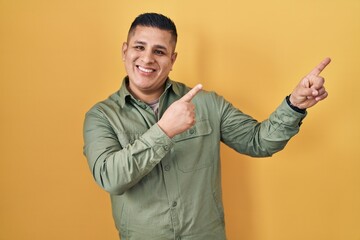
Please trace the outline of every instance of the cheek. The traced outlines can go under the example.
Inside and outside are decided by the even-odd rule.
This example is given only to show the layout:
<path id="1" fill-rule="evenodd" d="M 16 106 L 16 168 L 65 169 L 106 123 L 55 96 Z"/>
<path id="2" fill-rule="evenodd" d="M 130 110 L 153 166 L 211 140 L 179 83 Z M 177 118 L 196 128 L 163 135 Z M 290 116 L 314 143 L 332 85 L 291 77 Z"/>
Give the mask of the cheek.
<path id="1" fill-rule="evenodd" d="M 127 68 L 131 68 L 134 64 L 135 60 L 136 62 L 136 57 L 128 54 L 124 56 L 124 63 Z"/>
<path id="2" fill-rule="evenodd" d="M 132 62 L 138 58 L 138 54 L 137 53 L 132 51 L 128 51 L 128 53 L 127 51 L 125 55 L 124 53 L 124 57 L 125 61 L 130 62 Z"/>
<path id="3" fill-rule="evenodd" d="M 160 63 L 163 69 L 166 70 L 170 70 L 172 67 L 172 62 L 170 61 L 165 61 Z"/>

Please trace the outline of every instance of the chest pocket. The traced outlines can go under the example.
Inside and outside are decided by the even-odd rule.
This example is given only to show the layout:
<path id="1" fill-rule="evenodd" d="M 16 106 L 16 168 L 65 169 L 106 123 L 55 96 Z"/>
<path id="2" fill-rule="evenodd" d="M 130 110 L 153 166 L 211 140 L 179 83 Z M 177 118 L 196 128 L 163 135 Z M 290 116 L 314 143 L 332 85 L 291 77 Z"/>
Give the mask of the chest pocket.
<path id="1" fill-rule="evenodd" d="M 185 172 L 189 172 L 210 166 L 213 164 L 214 154 L 213 155 L 214 143 L 214 139 L 211 138 L 212 129 L 209 120 L 206 119 L 197 121 L 195 125 L 191 128 L 184 132 L 174 137 L 173 140 L 176 142 L 174 151 L 177 164 L 180 171 Z"/>

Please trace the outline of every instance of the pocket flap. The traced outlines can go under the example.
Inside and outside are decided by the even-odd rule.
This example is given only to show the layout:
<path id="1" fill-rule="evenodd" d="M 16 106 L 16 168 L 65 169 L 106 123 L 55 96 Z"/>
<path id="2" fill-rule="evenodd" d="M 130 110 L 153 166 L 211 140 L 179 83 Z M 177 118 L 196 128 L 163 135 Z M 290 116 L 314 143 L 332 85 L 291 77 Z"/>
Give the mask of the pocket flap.
<path id="1" fill-rule="evenodd" d="M 186 131 L 180 134 L 175 136 L 173 139 L 175 142 L 183 141 L 188 139 L 195 138 L 200 136 L 204 136 L 209 134 L 213 131 L 212 130 L 210 123 L 208 119 L 203 119 L 205 120 L 200 120 L 196 122 L 194 126 Z"/>

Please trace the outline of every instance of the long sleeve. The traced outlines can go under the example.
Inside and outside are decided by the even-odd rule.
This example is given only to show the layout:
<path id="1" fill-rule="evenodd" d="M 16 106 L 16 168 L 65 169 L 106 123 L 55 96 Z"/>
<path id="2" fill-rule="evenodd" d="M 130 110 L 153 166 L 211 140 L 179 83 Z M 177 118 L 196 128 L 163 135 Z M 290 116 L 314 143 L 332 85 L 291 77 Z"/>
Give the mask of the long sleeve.
<path id="1" fill-rule="evenodd" d="M 259 122 L 253 118 L 243 113 L 221 98 L 218 101 L 221 117 L 221 138 L 223 142 L 232 148 L 241 153 L 255 157 L 268 157 L 283 149 L 292 136 L 298 134 L 302 119 L 307 115 L 293 111 L 284 100 L 280 105 L 270 116 L 269 118 L 261 122 Z"/>
<path id="2" fill-rule="evenodd" d="M 174 144 L 159 127 L 155 124 L 133 141 L 123 146 L 120 142 L 118 136 L 119 136 L 107 115 L 98 108 L 94 108 L 86 114 L 84 125 L 84 154 L 86 157 L 94 178 L 97 183 L 104 189 L 112 194 L 122 194 L 137 183 L 155 167 L 168 152 Z"/>

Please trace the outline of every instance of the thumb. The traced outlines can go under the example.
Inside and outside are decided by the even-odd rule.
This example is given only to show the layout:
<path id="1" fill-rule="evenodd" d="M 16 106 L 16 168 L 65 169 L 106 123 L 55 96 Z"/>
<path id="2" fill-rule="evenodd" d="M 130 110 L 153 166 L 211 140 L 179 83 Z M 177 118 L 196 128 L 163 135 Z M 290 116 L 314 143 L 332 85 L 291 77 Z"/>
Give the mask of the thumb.
<path id="1" fill-rule="evenodd" d="M 189 102 L 193 99 L 196 94 L 202 90 L 202 84 L 198 84 L 193 88 L 180 99 L 179 101 L 188 102 Z"/>

